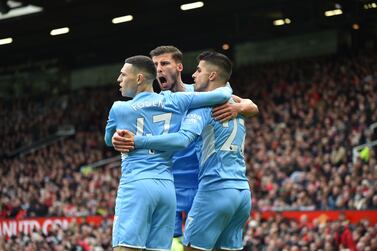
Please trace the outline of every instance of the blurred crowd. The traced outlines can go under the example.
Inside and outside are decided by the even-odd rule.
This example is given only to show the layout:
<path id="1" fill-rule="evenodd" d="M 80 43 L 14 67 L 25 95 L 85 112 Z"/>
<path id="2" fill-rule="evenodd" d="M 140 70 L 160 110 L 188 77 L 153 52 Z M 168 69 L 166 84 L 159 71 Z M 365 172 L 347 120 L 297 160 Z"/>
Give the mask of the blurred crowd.
<path id="1" fill-rule="evenodd" d="M 2 191 L 1 202 L 1 212 L 0 217 L 21 219 L 25 217 L 62 216 L 111 215 L 113 212 L 120 168 L 103 168 L 95 170 L 85 164 L 90 163 L 103 159 L 104 155 L 98 142 L 102 142 L 102 133 L 89 133 L 79 132 L 74 138 L 63 141 L 32 153 L 21 159 L 9 160 L 3 162 L 9 165 L 9 169 L 1 169 L 1 187 Z"/>
<path id="2" fill-rule="evenodd" d="M 106 113 L 114 100 L 116 96 L 116 91 L 112 88 L 100 87 L 96 89 L 81 89 L 71 93 L 48 95 L 44 94 L 39 97 L 33 97 L 27 96 L 10 99 L 0 98 L 0 116 L 1 120 L 0 127 L 0 136 L 2 140 L 0 143 L 0 157 L 13 157 L 12 153 L 22 147 L 26 147 L 38 142 L 56 133 L 59 129 L 69 125 L 73 125 L 77 131 L 92 132 L 102 133 L 107 117 Z"/>
<path id="3" fill-rule="evenodd" d="M 97 90 L 82 90 L 70 96 L 57 97 L 54 101 L 48 99 L 40 101 L 40 98 L 34 102 L 39 104 L 29 107 L 39 107 L 42 103 L 51 104 L 42 107 L 47 111 L 52 107 L 53 112 L 42 111 L 33 113 L 39 122 L 35 124 L 36 128 L 40 125 L 44 128 L 51 128 L 57 125 L 74 125 L 76 131 L 75 135 L 60 140 L 46 147 L 12 158 L 3 158 L 1 165 L 5 167 L 0 170 L 1 177 L 0 182 L 1 195 L 0 204 L 0 217 L 7 218 L 18 218 L 38 216 L 70 216 L 93 215 L 97 214 L 104 215 L 112 215 L 120 168 L 105 168 L 93 170 L 87 165 L 108 157 L 113 154 L 103 143 L 103 129 L 106 121 L 107 111 L 111 105 L 113 93 L 108 90 L 99 89 Z M 32 138 L 37 135 L 34 131 L 28 131 L 20 135 L 31 136 L 25 138 Z M 15 141 L 17 146 L 20 142 L 10 133 L 8 141 Z M 23 103 L 19 101 L 14 105 L 22 110 Z M 27 124 L 27 118 L 20 117 L 20 123 Z M 45 114 L 51 114 L 51 117 L 44 117 Z M 61 110 L 55 108 L 61 106 Z M 23 126 L 29 129 L 33 127 Z"/>
<path id="4" fill-rule="evenodd" d="M 245 67 L 237 70 L 231 80 L 235 93 L 245 98 L 250 98 L 259 106 L 260 114 L 246 122 L 248 130 L 245 145 L 245 156 L 247 164 L 247 172 L 252 190 L 253 211 L 273 210 L 296 210 L 377 209 L 377 167 L 376 154 L 373 148 L 364 149 L 364 155 L 353 160 L 352 151 L 354 147 L 377 138 L 375 133 L 367 129 L 377 118 L 377 58 L 375 53 L 360 53 L 356 55 L 338 56 Z M 118 99 L 116 85 L 94 89 L 84 89 L 58 96 L 37 98 L 22 98 L 10 100 L 0 100 L 0 110 L 2 121 L 0 125 L 1 145 L 0 194 L 0 218 L 16 218 L 54 216 L 112 215 L 120 171 L 118 167 L 107 167 L 91 168 L 91 163 L 116 155 L 114 151 L 104 146 L 103 137 L 107 115 L 113 101 Z M 332 230 L 344 227 L 341 223 L 335 222 L 304 227 L 294 221 L 253 219 L 249 223 L 246 231 L 245 244 L 248 250 L 304 250 L 305 248 L 294 244 L 304 239 L 306 250 L 331 250 L 330 246 L 336 242 Z M 77 133 L 50 145 L 24 154 L 13 156 L 9 154 L 21 147 L 28 146 L 54 133 L 63 125 L 73 125 Z M 364 222 L 352 227 L 347 227 L 356 245 L 369 245 L 372 251 L 376 244 L 370 236 L 376 236 L 376 226 L 367 227 Z M 0 245 L 12 246 L 23 245 L 31 246 L 30 250 L 48 250 L 49 241 L 29 241 L 41 234 L 11 238 Z M 76 250 L 65 248 L 63 239 L 76 240 L 82 231 L 82 226 L 75 226 L 75 230 L 58 230 L 52 243 L 60 241 L 61 250 Z M 281 238 L 289 240 L 292 245 L 274 249 L 270 245 L 281 247 Z M 42 246 L 33 249 L 33 244 Z M 96 229 L 89 231 L 96 235 Z"/>
<path id="5" fill-rule="evenodd" d="M 243 95 L 255 98 L 261 114 L 249 121 L 245 152 L 248 165 L 248 174 L 253 190 L 253 207 L 257 210 L 367 209 L 377 209 L 377 168 L 376 155 L 373 148 L 364 149 L 369 153 L 353 162 L 352 147 L 377 139 L 375 134 L 367 129 L 373 122 L 377 122 L 377 56 L 362 54 L 359 55 L 347 56 L 246 68 L 241 70 L 235 81 L 242 84 L 240 91 Z"/>
<path id="6" fill-rule="evenodd" d="M 336 221 L 325 221 L 317 219 L 310 223 L 304 214 L 299 221 L 285 218 L 279 213 L 274 216 L 264 220 L 259 213 L 256 213 L 253 219 L 249 220 L 245 234 L 244 241 L 244 251 L 300 251 L 316 251 L 321 250 L 325 251 L 342 250 L 348 250 L 353 251 L 357 250 L 364 251 L 370 251 L 377 250 L 377 224 L 371 224 L 367 221 L 362 221 L 356 224 L 350 224 L 348 220 L 342 215 Z"/>
<path id="7" fill-rule="evenodd" d="M 112 221 L 104 221 L 101 225 L 97 226 L 93 224 L 84 223 L 78 224 L 75 221 L 69 224 L 68 228 L 63 228 L 58 225 L 54 225 L 46 234 L 39 230 L 34 230 L 29 234 L 25 234 L 23 233 L 17 236 L 13 236 L 7 240 L 0 238 L 0 250 L 13 251 L 21 251 L 19 250 L 28 251 L 108 251 L 112 250 L 111 241 Z"/>

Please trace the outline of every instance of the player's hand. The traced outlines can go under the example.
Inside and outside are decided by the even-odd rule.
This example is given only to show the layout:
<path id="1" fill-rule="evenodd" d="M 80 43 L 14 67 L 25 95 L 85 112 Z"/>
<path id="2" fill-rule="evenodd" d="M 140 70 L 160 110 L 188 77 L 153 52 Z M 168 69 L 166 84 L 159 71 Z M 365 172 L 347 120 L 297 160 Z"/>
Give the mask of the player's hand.
<path id="1" fill-rule="evenodd" d="M 238 115 L 238 109 L 236 106 L 236 104 L 232 104 L 227 102 L 219 106 L 214 107 L 212 110 L 212 117 L 213 117 L 221 122 L 225 122 L 237 117 Z"/>
<path id="2" fill-rule="evenodd" d="M 126 130 L 117 130 L 114 134 L 112 138 L 112 143 L 114 147 L 114 149 L 120 152 L 127 153 L 133 150 L 134 148 L 134 134 Z"/>
<path id="3" fill-rule="evenodd" d="M 239 97 L 235 95 L 232 95 L 233 102 L 234 101 L 237 103 L 241 103 L 242 101 L 243 100 Z"/>

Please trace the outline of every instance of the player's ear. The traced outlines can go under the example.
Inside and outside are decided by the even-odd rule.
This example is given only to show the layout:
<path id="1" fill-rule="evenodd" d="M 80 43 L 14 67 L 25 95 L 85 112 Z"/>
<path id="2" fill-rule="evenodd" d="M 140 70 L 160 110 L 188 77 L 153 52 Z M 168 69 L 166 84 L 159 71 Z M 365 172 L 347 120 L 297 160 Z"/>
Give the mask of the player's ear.
<path id="1" fill-rule="evenodd" d="M 184 71 L 183 70 L 183 64 L 182 63 L 178 63 L 177 66 L 177 70 L 180 72 Z"/>
<path id="2" fill-rule="evenodd" d="M 215 80 L 217 76 L 217 72 L 213 71 L 214 72 L 211 72 L 209 76 L 209 80 L 211 81 Z"/>
<path id="3" fill-rule="evenodd" d="M 143 82 L 145 77 L 144 76 L 142 73 L 139 73 L 137 76 L 137 84 L 139 85 Z"/>

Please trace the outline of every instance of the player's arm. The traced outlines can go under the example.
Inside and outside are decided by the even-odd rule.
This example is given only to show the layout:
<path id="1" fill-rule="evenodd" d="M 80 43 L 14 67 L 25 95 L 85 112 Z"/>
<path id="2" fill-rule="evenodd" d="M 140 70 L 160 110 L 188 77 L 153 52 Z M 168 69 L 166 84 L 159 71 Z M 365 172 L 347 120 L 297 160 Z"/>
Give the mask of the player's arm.
<path id="1" fill-rule="evenodd" d="M 175 133 L 153 136 L 135 136 L 135 148 L 142 148 L 166 151 L 174 151 L 181 150 L 185 148 L 201 134 L 206 124 L 209 117 L 208 109 L 195 109 L 188 112 L 184 119 L 182 123 L 179 131 Z"/>
<path id="2" fill-rule="evenodd" d="M 131 132 L 127 130 L 122 130 L 121 132 L 123 136 L 120 139 L 124 144 L 123 148 L 122 146 L 123 151 L 127 152 L 131 151 L 135 148 L 150 149 L 162 151 L 176 151 L 184 149 L 193 141 L 199 136 L 192 132 L 185 130 L 181 130 L 177 132 L 173 133 L 166 134 L 153 136 L 142 136 L 138 135 L 136 136 Z"/>
<path id="3" fill-rule="evenodd" d="M 135 136 L 129 131 L 124 131 L 124 141 L 128 143 L 129 145 L 134 144 L 135 148 L 140 148 L 157 150 L 162 151 L 175 151 L 184 149 L 200 135 L 206 123 L 204 109 L 197 109 L 189 112 L 182 123 L 181 128 L 178 132 L 167 134 L 152 136 L 143 136 L 139 135 Z M 127 147 L 126 150 L 132 150 L 132 147 Z"/>
<path id="4" fill-rule="evenodd" d="M 231 98 L 232 92 L 231 88 L 227 87 L 221 87 L 212 91 L 206 92 L 201 92 L 189 93 L 192 95 L 192 99 L 190 104 L 189 105 L 188 109 L 201 108 L 199 107 L 211 106 L 219 104 L 226 102 Z"/>
<path id="5" fill-rule="evenodd" d="M 251 117 L 259 113 L 258 107 L 254 102 L 249 99 L 243 99 L 235 95 L 232 95 L 232 99 L 236 102 L 234 103 L 229 103 L 229 102 L 213 108 L 212 113 L 213 111 L 212 116 L 217 120 L 221 120 L 219 121 L 223 122 L 227 121 L 236 117 L 240 114 L 244 116 L 245 117 Z"/>
<path id="6" fill-rule="evenodd" d="M 112 146 L 112 137 L 113 135 L 116 131 L 116 125 L 115 108 L 115 102 L 110 110 L 106 126 L 105 131 L 105 135 L 104 140 L 107 146 Z"/>
<path id="7" fill-rule="evenodd" d="M 168 134 L 152 136 L 134 136 L 134 142 L 135 148 L 152 149 L 162 151 L 176 151 L 184 149 L 193 141 L 199 136 L 192 132 L 185 130 L 181 130 L 178 132 Z"/>

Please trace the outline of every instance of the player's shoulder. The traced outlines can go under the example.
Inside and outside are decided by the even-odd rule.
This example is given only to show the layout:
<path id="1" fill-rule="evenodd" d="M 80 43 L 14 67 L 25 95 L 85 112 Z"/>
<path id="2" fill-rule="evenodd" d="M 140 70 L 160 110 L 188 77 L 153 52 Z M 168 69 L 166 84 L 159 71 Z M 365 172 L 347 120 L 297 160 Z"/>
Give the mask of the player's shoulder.
<path id="1" fill-rule="evenodd" d="M 164 91 L 164 95 L 168 97 L 170 97 L 174 99 L 180 99 L 185 98 L 189 96 L 193 96 L 195 94 L 192 92 L 178 92 Z"/>
<path id="2" fill-rule="evenodd" d="M 163 91 L 162 91 L 158 94 L 165 96 L 169 96 L 173 93 L 169 90 L 165 90 Z"/>
<path id="3" fill-rule="evenodd" d="M 174 99 L 177 96 L 174 93 L 169 90 L 164 90 L 166 91 L 161 91 L 159 94 L 161 98 L 161 94 L 163 97 L 163 99 L 167 101 L 168 100 Z"/>
<path id="4" fill-rule="evenodd" d="M 210 121 L 211 113 L 211 109 L 206 107 L 202 107 L 204 108 L 197 108 L 189 110 L 185 117 L 185 119 L 186 123 L 197 124 L 208 123 L 209 119 Z"/>
<path id="5" fill-rule="evenodd" d="M 191 109 L 188 111 L 188 115 L 193 114 L 199 115 L 203 117 L 206 117 L 211 116 L 211 112 L 212 108 L 210 107 L 203 107 L 199 108 Z"/>
<path id="6" fill-rule="evenodd" d="M 113 107 L 118 107 L 127 106 L 129 102 L 130 101 L 116 101 L 113 103 Z"/>
<path id="7" fill-rule="evenodd" d="M 119 110 L 126 109 L 124 108 L 129 107 L 129 105 L 130 101 L 115 101 L 113 104 L 113 105 L 111 109 L 116 111 Z"/>

